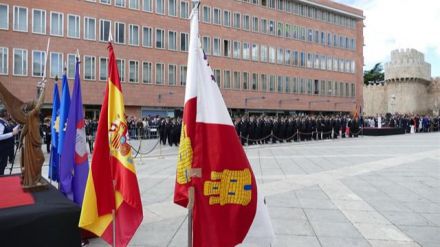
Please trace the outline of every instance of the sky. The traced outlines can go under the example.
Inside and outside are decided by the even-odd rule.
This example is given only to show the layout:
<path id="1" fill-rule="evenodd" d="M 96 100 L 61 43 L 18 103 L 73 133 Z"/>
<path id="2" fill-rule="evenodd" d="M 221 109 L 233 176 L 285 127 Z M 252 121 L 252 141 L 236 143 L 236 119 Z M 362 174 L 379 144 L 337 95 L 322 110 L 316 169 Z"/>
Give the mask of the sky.
<path id="1" fill-rule="evenodd" d="M 431 64 L 431 76 L 436 77 L 440 77 L 440 0 L 337 0 L 333 1 L 345 4 L 363 10 L 366 18 L 364 21 L 364 41 L 365 45 L 364 50 L 365 65 L 364 70 L 369 70 L 378 62 L 384 63 L 390 61 L 390 54 L 392 50 L 403 48 L 414 48 L 425 54 L 425 61 Z"/>

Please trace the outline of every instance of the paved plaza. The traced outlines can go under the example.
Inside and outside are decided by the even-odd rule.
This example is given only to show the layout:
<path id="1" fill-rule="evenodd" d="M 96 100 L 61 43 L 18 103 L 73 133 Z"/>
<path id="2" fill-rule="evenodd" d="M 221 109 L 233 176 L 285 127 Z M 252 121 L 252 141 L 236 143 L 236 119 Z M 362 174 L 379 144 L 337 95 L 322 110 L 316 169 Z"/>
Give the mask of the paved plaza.
<path id="1" fill-rule="evenodd" d="M 337 247 L 362 247 L 367 246 L 382 247 L 411 247 L 415 246 L 434 247 L 440 246 L 440 133 L 378 137 L 362 137 L 354 139 L 343 139 L 245 147 L 247 154 L 259 183 L 259 191 L 265 195 L 277 240 L 272 246 Z M 136 157 L 136 161 L 145 219 L 131 242 L 131 246 L 186 246 L 187 227 L 186 210 L 172 203 L 177 152 L 177 147 L 161 147 L 157 146 L 150 154 Z M 142 152 L 150 151 L 156 141 L 143 141 L 141 147 Z M 101 239 L 91 240 L 90 246 L 106 246 Z M 138 147 L 139 142 L 133 142 L 133 146 Z"/>

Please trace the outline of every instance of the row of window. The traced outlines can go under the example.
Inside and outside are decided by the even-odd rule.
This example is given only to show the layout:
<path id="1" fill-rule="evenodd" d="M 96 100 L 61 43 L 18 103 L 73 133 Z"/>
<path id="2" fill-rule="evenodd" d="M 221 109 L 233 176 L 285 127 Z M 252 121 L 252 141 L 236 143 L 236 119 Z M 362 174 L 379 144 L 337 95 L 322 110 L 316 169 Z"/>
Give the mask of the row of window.
<path id="1" fill-rule="evenodd" d="M 289 93 L 293 93 L 313 95 L 321 95 L 345 97 L 355 97 L 355 85 L 352 83 L 348 83 L 320 80 L 316 80 L 285 76 L 278 76 L 245 72 L 224 70 L 222 74 L 220 69 L 214 69 L 214 77 L 219 86 L 226 89 L 249 90 L 268 92 Z M 164 63 L 158 63 L 154 64 L 147 61 L 128 60 L 128 73 L 126 73 L 127 66 L 125 59 L 116 59 L 121 81 L 125 82 L 128 75 L 128 82 L 164 85 L 167 81 L 167 85 L 186 85 L 187 66 L 183 65 L 168 64 L 167 71 Z M 82 62 L 84 67 L 83 78 L 86 80 L 93 80 L 106 81 L 108 74 L 108 58 L 84 55 Z M 13 48 L 13 75 L 18 76 L 28 76 L 28 51 L 25 49 Z M 44 51 L 32 50 L 32 70 L 31 75 L 37 77 L 41 77 L 45 69 L 44 64 L 46 54 Z M 61 76 L 63 72 L 63 53 L 51 52 L 49 61 L 50 71 L 49 69 L 50 77 Z M 8 49 L 4 47 L 0 47 L 0 74 L 8 75 Z M 67 75 L 70 79 L 74 77 L 75 62 L 76 61 L 75 54 L 67 54 Z M 96 67 L 97 63 L 99 68 L 98 78 L 96 78 Z M 179 78 L 177 73 L 179 68 Z"/>
<path id="2" fill-rule="evenodd" d="M 238 29 L 282 37 L 290 39 L 303 40 L 301 41 L 314 42 L 323 45 L 332 46 L 337 48 L 341 48 L 355 50 L 356 48 L 356 42 L 354 38 L 350 38 L 345 36 L 323 31 L 315 30 L 311 28 L 270 20 L 236 12 L 232 14 L 233 18 L 231 23 L 231 12 L 228 10 L 222 10 L 214 7 L 211 12 L 211 7 L 204 5 L 202 8 L 202 21 L 205 23 L 211 23 L 215 25 L 222 25 L 226 27 L 231 27 Z"/>
<path id="3" fill-rule="evenodd" d="M 300 40 L 340 48 L 356 50 L 356 40 L 345 36 L 304 27 L 265 19 L 256 17 L 252 17 L 238 13 L 233 13 L 233 22 L 232 26 L 239 29 L 273 35 L 286 38 Z M 127 44 L 136 46 L 140 46 L 140 29 L 139 25 L 114 21 L 115 42 L 119 44 Z M 28 10 L 26 7 L 14 6 L 13 15 L 13 31 L 28 32 Z M 49 35 L 64 37 L 64 14 L 56 11 L 50 11 L 50 16 Z M 41 9 L 32 9 L 32 32 L 38 34 L 46 34 L 46 11 Z M 80 16 L 72 14 L 67 14 L 67 37 L 79 39 L 81 35 L 81 20 Z M 97 40 L 96 29 L 97 23 L 96 18 L 90 17 L 84 17 L 83 38 L 87 40 Z M 222 25 L 222 15 L 223 17 L 223 26 L 231 27 L 231 12 L 227 10 L 223 10 L 223 16 L 220 9 L 214 8 L 212 22 L 214 24 Z M 108 34 L 111 28 L 112 24 L 111 20 L 99 19 L 99 41 L 108 41 Z M 8 29 L 8 5 L 4 5 L 0 4 L 0 29 Z M 211 23 L 211 7 L 207 6 L 203 6 L 203 16 L 202 20 L 207 23 Z M 148 43 L 144 45 L 148 47 Z"/>
<path id="4" fill-rule="evenodd" d="M 291 0 L 236 0 L 243 2 L 270 8 L 275 9 L 307 18 L 309 18 L 349 28 L 355 28 L 356 23 L 355 19 L 307 5 Z M 134 10 L 141 10 L 147 12 L 154 12 L 161 15 L 167 14 L 170 16 L 177 17 L 177 9 L 178 5 L 177 0 L 127 0 L 113 0 L 114 6 L 123 8 L 127 7 Z M 180 1 L 180 18 L 188 18 L 188 1 Z M 112 0 L 85 0 L 89 2 L 97 2 L 108 5 L 112 5 Z"/>
<path id="5" fill-rule="evenodd" d="M 235 0 L 243 2 L 262 6 L 292 14 L 307 18 L 313 19 L 349 28 L 356 28 L 356 19 L 342 15 L 316 7 L 307 5 L 296 0 Z"/>

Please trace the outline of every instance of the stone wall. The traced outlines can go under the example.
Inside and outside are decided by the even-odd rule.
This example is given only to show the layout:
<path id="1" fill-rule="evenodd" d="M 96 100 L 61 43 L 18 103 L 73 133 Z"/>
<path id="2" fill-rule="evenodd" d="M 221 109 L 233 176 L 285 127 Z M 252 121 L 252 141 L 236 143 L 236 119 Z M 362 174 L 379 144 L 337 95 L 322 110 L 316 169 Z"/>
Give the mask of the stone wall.
<path id="1" fill-rule="evenodd" d="M 383 114 L 387 112 L 387 103 L 385 95 L 385 86 L 380 84 L 378 85 L 364 85 L 363 88 L 363 97 L 364 101 L 363 103 L 364 107 L 363 110 L 364 114 L 369 115 Z"/>

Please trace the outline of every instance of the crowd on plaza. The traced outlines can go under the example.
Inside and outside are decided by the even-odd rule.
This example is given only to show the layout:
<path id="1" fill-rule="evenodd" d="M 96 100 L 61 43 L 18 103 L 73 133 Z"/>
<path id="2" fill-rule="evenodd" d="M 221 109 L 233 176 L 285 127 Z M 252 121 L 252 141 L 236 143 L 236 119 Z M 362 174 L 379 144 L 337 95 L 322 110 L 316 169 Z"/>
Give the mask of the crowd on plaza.
<path id="1" fill-rule="evenodd" d="M 378 128 L 380 123 L 380 128 L 404 128 L 406 133 L 411 133 L 411 128 L 413 125 L 413 132 L 430 132 L 439 131 L 440 117 L 436 117 L 428 115 L 423 116 L 407 114 L 400 114 L 396 113 L 376 116 L 355 116 L 348 114 L 333 114 L 327 115 L 305 114 L 276 116 L 262 115 L 250 115 L 237 116 L 233 120 L 237 133 L 241 140 L 243 145 L 290 142 L 295 141 L 304 141 L 356 137 L 362 134 L 362 128 Z M 158 139 L 162 145 L 178 146 L 180 141 L 182 119 L 170 117 L 150 116 L 143 118 L 137 118 L 133 116 L 127 117 L 128 127 L 128 132 L 131 139 Z M 97 120 L 86 119 L 86 134 L 88 137 L 90 148 L 92 151 L 93 137 L 97 128 Z"/>

